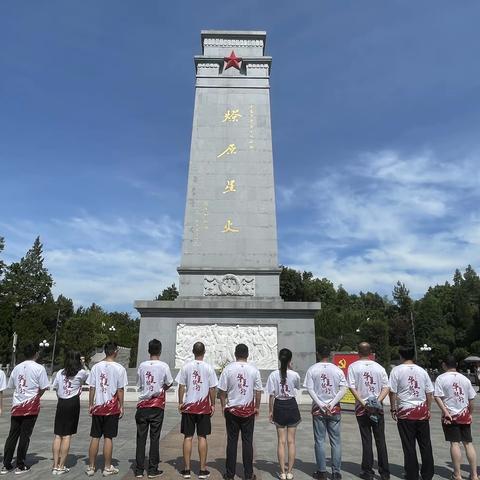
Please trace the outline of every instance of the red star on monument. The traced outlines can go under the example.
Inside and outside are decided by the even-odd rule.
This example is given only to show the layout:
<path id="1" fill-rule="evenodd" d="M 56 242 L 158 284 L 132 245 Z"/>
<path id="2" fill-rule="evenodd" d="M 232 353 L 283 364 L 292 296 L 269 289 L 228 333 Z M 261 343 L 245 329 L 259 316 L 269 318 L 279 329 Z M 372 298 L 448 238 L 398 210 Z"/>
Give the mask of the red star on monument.
<path id="1" fill-rule="evenodd" d="M 242 62 L 242 58 L 236 56 L 236 55 L 233 50 L 232 51 L 229 57 L 224 57 L 224 61 L 226 62 L 225 68 L 224 69 L 226 70 L 231 67 L 233 67 L 239 70 L 240 70 L 240 62 Z"/>

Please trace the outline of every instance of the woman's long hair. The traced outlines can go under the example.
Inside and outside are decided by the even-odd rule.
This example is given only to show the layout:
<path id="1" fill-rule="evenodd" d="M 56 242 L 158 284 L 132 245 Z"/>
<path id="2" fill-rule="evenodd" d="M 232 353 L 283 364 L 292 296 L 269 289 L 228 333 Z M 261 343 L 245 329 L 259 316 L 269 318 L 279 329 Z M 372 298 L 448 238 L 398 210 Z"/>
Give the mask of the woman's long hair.
<path id="1" fill-rule="evenodd" d="M 287 372 L 288 366 L 292 359 L 292 352 L 288 349 L 284 348 L 280 350 L 278 357 L 280 364 L 280 371 L 281 383 L 283 386 L 286 382 L 287 378 Z"/>
<path id="2" fill-rule="evenodd" d="M 71 350 L 66 352 L 65 356 L 63 374 L 68 378 L 75 377 L 76 374 L 82 369 L 81 358 L 80 352 Z"/>

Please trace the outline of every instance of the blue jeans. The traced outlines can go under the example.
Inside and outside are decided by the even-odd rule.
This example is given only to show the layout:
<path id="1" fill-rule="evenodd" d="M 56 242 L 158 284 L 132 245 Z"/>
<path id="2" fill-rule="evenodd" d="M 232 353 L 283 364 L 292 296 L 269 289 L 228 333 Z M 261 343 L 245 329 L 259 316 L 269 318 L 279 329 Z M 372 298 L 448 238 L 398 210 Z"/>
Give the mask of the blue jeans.
<path id="1" fill-rule="evenodd" d="M 332 466 L 332 473 L 340 473 L 341 467 L 341 414 L 336 415 L 326 416 L 313 416 L 313 426 L 315 446 L 315 453 L 317 468 L 318 471 L 322 472 L 326 472 L 326 458 L 324 445 L 326 432 L 328 435 L 331 448 Z"/>

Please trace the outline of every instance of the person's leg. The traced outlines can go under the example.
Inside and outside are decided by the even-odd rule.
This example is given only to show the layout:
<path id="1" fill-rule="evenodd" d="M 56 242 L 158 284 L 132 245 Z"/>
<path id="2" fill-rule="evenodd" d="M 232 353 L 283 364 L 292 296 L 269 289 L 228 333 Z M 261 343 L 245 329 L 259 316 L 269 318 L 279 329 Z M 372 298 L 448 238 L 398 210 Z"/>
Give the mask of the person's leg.
<path id="1" fill-rule="evenodd" d="M 4 450 L 4 454 L 3 465 L 8 469 L 12 468 L 12 461 L 18 439 L 20 435 L 21 427 L 21 421 L 22 417 L 11 416 L 11 422 L 9 434 L 5 442 Z"/>
<path id="2" fill-rule="evenodd" d="M 186 470 L 190 470 L 191 455 L 192 451 L 193 436 L 188 436 L 190 437 L 184 436 L 183 446 L 184 468 Z"/>
<path id="3" fill-rule="evenodd" d="M 225 415 L 226 426 L 227 436 L 226 459 L 226 475 L 229 479 L 233 479 L 235 475 L 237 456 L 238 437 L 240 430 L 239 424 L 236 416 L 235 416 L 226 410 Z"/>
<path id="4" fill-rule="evenodd" d="M 379 415 L 378 422 L 372 422 L 372 428 L 376 446 L 377 452 L 378 461 L 379 473 L 382 478 L 388 478 L 390 474 L 388 455 L 385 436 L 385 421 L 383 415 Z"/>
<path id="5" fill-rule="evenodd" d="M 17 451 L 17 455 L 16 464 L 17 468 L 23 468 L 25 465 L 25 460 L 29 445 L 31 436 L 37 419 L 37 415 L 32 415 L 23 417 L 23 421 L 21 423 L 20 435 L 19 440 Z"/>
<path id="6" fill-rule="evenodd" d="M 63 468 L 64 466 L 69 452 L 71 440 L 71 435 L 69 435 L 61 437 L 60 453 L 60 457 L 59 459 L 58 468 L 64 469 Z"/>
<path id="7" fill-rule="evenodd" d="M 95 464 L 96 458 L 98 454 L 99 446 L 100 442 L 100 438 L 95 437 L 91 437 L 89 449 L 89 467 L 95 469 Z"/>
<path id="8" fill-rule="evenodd" d="M 422 421 L 416 421 L 417 426 L 416 437 L 419 447 L 422 462 L 421 469 L 421 474 L 422 480 L 431 480 L 434 475 L 434 461 L 432 448 L 431 441 L 429 421 L 427 419 Z"/>
<path id="9" fill-rule="evenodd" d="M 61 447 L 62 437 L 58 435 L 54 435 L 54 438 L 52 444 L 52 450 L 53 462 L 52 469 L 54 469 L 58 468 L 60 461 L 60 449 Z"/>
<path id="10" fill-rule="evenodd" d="M 338 415 L 334 415 L 327 419 L 326 425 L 330 443 L 331 449 L 332 469 L 332 473 L 341 473 L 341 457 L 342 453 L 341 436 L 341 416 L 339 413 Z"/>
<path id="11" fill-rule="evenodd" d="M 148 409 L 137 408 L 135 416 L 136 425 L 137 429 L 136 440 L 136 449 L 135 474 L 144 473 L 145 461 L 145 451 L 147 438 L 149 427 L 146 411 Z"/>
<path id="12" fill-rule="evenodd" d="M 450 442 L 450 451 L 453 467 L 453 474 L 456 480 L 457 479 L 461 479 L 461 459 L 462 455 L 461 452 L 460 443 L 458 442 Z"/>
<path id="13" fill-rule="evenodd" d="M 104 470 L 108 470 L 110 469 L 112 465 L 113 445 L 113 440 L 112 438 L 104 437 L 103 449 L 104 461 Z"/>
<path id="14" fill-rule="evenodd" d="M 464 446 L 467 458 L 470 466 L 470 470 L 471 480 L 476 480 L 478 479 L 477 470 L 477 458 L 476 451 L 472 442 L 464 442 Z"/>
<path id="15" fill-rule="evenodd" d="M 406 476 L 406 480 L 418 480 L 419 474 L 419 468 L 416 450 L 416 442 L 415 444 L 416 432 L 415 421 L 409 420 L 398 419 L 397 426 L 401 440 L 404 457 L 404 468 Z"/>
<path id="16" fill-rule="evenodd" d="M 198 445 L 198 449 L 200 465 L 200 470 L 205 471 L 206 469 L 206 465 L 208 450 L 207 438 L 205 436 L 197 435 Z"/>
<path id="17" fill-rule="evenodd" d="M 148 470 L 150 473 L 157 472 L 160 460 L 159 444 L 161 432 L 164 416 L 164 410 L 159 408 L 153 408 L 151 412 L 149 417 L 150 427 L 150 438 L 149 461 L 149 465 Z"/>
<path id="18" fill-rule="evenodd" d="M 277 455 L 280 469 L 280 473 L 285 473 L 285 457 L 286 437 L 287 429 L 283 427 L 278 427 L 278 425 L 276 429 L 277 431 Z"/>
<path id="19" fill-rule="evenodd" d="M 240 427 L 242 440 L 242 457 L 244 469 L 245 479 L 247 480 L 253 478 L 253 438 L 255 419 L 255 415 L 252 416 L 245 418 L 244 417 L 240 423 Z"/>
<path id="20" fill-rule="evenodd" d="M 324 473 L 326 472 L 326 460 L 324 444 L 326 429 L 326 421 L 325 417 L 319 416 L 313 416 L 314 449 L 315 453 L 316 465 L 317 471 Z"/>
<path id="21" fill-rule="evenodd" d="M 287 430 L 288 455 L 288 473 L 292 472 L 295 461 L 296 453 L 296 444 L 295 440 L 296 432 L 296 427 L 289 427 Z"/>
<path id="22" fill-rule="evenodd" d="M 372 436 L 372 432 L 371 421 L 368 415 L 364 415 L 356 417 L 361 437 L 362 447 L 362 457 L 361 468 L 362 472 L 373 475 L 373 455 Z"/>

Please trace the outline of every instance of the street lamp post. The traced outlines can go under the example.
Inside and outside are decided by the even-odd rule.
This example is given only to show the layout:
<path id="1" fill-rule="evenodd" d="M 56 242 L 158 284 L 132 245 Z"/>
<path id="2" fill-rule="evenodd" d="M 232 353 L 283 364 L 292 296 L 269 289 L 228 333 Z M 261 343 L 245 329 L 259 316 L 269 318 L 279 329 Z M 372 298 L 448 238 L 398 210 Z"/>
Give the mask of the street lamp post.
<path id="1" fill-rule="evenodd" d="M 60 309 L 58 309 L 57 313 L 57 317 L 56 324 L 54 340 L 52 356 L 51 363 L 51 367 L 50 372 L 53 376 L 53 370 L 55 354 L 56 349 L 57 337 L 58 329 L 59 325 L 60 313 Z"/>

